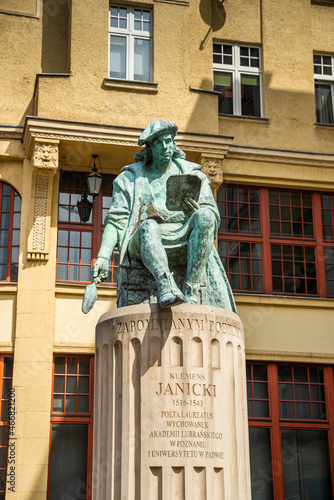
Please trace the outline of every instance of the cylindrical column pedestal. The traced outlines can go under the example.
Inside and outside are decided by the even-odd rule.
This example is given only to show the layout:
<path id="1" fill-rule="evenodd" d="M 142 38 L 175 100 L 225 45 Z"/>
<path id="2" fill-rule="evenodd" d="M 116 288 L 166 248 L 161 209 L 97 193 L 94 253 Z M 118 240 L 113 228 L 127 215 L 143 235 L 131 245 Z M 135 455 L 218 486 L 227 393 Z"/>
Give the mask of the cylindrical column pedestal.
<path id="1" fill-rule="evenodd" d="M 93 479 L 93 500 L 251 500 L 249 464 L 244 337 L 242 324 L 237 314 L 215 307 L 186 304 L 163 310 L 157 305 L 142 304 L 114 310 L 102 316 L 97 326 L 94 426 Z"/>

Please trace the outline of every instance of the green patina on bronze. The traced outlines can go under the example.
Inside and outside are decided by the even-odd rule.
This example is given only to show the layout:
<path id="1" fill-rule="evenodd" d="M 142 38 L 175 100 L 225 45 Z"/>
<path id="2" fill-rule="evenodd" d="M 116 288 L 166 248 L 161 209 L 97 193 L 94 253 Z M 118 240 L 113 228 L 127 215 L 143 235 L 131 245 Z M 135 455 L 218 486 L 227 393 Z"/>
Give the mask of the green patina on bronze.
<path id="1" fill-rule="evenodd" d="M 210 182 L 200 170 L 202 166 L 187 161 L 184 154 L 176 145 L 174 138 L 178 127 L 172 122 L 164 120 L 155 120 L 147 126 L 137 143 L 146 147 L 135 156 L 136 163 L 125 167 L 114 182 L 112 203 L 104 224 L 106 224 L 98 257 L 92 272 L 93 284 L 86 288 L 83 304 L 83 311 L 88 313 L 98 296 L 95 285 L 108 277 L 109 258 L 117 244 L 120 252 L 120 264 L 118 280 L 118 307 L 147 302 L 158 302 L 161 307 L 167 307 L 183 302 L 206 304 L 236 311 L 233 295 L 220 259 L 214 245 L 220 219 L 218 210 L 210 188 Z"/>

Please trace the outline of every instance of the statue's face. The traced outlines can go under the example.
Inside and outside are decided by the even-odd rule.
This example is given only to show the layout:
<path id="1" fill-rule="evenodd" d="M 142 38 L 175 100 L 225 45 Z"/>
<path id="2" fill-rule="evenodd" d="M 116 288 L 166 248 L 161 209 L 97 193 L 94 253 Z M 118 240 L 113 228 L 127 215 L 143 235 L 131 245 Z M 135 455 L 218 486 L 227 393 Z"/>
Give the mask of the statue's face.
<path id="1" fill-rule="evenodd" d="M 165 162 L 171 160 L 174 150 L 174 139 L 172 134 L 168 133 L 167 134 L 163 134 L 159 136 L 150 143 L 152 154 L 154 161 Z"/>

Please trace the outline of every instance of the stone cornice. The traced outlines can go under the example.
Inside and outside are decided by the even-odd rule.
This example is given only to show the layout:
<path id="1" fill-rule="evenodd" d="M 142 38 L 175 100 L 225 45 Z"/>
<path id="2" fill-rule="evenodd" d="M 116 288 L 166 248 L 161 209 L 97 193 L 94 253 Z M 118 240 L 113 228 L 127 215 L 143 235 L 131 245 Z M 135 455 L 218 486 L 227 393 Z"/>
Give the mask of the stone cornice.
<path id="1" fill-rule="evenodd" d="M 232 160 L 237 160 L 235 159 L 259 162 L 292 164 L 306 166 L 314 166 L 334 168 L 334 154 L 305 151 L 299 151 L 251 147 L 236 145 L 232 145 L 228 154 L 228 158 Z"/>
<path id="2" fill-rule="evenodd" d="M 33 145 L 35 139 L 43 140 L 46 142 L 63 140 L 76 142 L 81 141 L 90 143 L 109 144 L 124 146 L 130 146 L 138 148 L 137 141 L 143 130 L 142 128 L 122 127 L 113 125 L 57 120 L 34 117 L 27 116 L 25 123 L 23 137 L 23 146 L 28 157 L 31 157 Z M 177 136 L 177 143 L 180 148 L 190 152 L 206 153 L 215 155 L 222 158 L 226 155 L 233 141 L 233 137 L 194 133 L 180 132 Z"/>
<path id="3" fill-rule="evenodd" d="M 16 139 L 21 140 L 22 138 L 23 132 L 23 128 L 22 126 L 8 125 L 4 125 L 0 124 L 0 140 L 3 139 Z"/>

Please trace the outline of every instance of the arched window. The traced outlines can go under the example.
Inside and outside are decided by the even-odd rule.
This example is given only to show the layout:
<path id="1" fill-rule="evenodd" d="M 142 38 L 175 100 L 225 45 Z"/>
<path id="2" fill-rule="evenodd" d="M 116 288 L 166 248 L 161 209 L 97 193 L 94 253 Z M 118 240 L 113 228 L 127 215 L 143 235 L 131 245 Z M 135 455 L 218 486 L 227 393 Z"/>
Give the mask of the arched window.
<path id="1" fill-rule="evenodd" d="M 20 238 L 21 199 L 19 193 L 7 183 L 0 181 L 0 282 L 4 282 L 17 281 L 18 273 L 19 248 Z"/>

